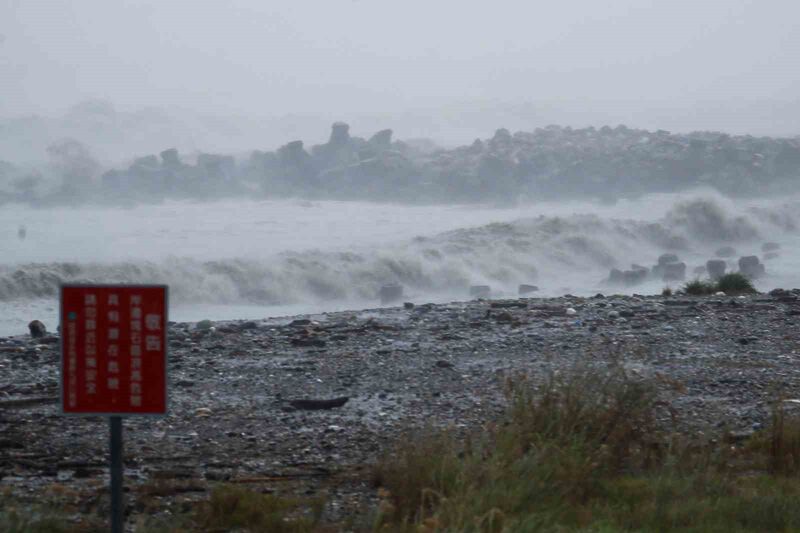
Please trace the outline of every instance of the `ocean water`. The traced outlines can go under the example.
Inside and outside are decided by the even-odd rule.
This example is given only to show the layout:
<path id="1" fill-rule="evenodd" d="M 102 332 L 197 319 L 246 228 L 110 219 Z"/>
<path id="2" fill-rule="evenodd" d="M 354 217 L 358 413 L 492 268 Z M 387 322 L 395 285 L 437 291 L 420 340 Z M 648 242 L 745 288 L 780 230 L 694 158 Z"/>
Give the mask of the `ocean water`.
<path id="1" fill-rule="evenodd" d="M 659 293 L 665 284 L 657 279 L 635 287 L 610 287 L 603 282 L 611 268 L 629 268 L 632 262 L 651 267 L 665 250 L 677 253 L 691 269 L 711 258 L 719 246 L 732 245 L 740 255 L 762 255 L 761 245 L 769 240 L 781 244 L 780 257 L 766 261 L 768 276 L 758 282 L 759 289 L 800 286 L 800 258 L 796 214 L 800 198 L 759 199 L 735 202 L 712 191 L 654 195 L 613 204 L 572 203 L 534 204 L 507 208 L 487 206 L 411 206 L 357 202 L 309 201 L 227 201 L 208 203 L 173 202 L 128 208 L 94 207 L 39 209 L 13 205 L 0 207 L 0 335 L 23 334 L 30 319 L 40 319 L 52 330 L 57 324 L 57 293 L 61 282 L 166 283 L 171 287 L 170 319 L 178 321 L 246 319 L 380 307 L 376 294 L 382 284 L 401 283 L 407 300 L 419 303 L 468 299 L 469 285 L 490 285 L 495 296 L 515 296 L 518 283 L 536 284 L 544 297 L 564 294 L 587 295 L 599 292 Z M 25 239 L 18 237 L 19 227 L 25 226 Z"/>

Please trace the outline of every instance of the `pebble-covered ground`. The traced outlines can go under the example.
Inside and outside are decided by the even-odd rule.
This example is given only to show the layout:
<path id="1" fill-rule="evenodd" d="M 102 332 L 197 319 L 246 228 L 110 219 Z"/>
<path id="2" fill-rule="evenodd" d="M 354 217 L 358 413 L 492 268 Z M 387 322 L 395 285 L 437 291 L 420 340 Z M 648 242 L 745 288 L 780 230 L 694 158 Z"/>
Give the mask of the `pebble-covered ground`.
<path id="1" fill-rule="evenodd" d="M 258 321 L 171 325 L 170 332 L 170 414 L 164 418 L 130 418 L 125 421 L 127 503 L 133 524 L 137 516 L 164 511 L 205 496 L 213 483 L 227 481 L 266 491 L 298 491 L 327 498 L 326 516 L 333 521 L 375 501 L 368 467 L 388 446 L 409 437 L 411 428 L 446 425 L 468 430 L 502 412 L 506 380 L 524 372 L 533 380 L 579 365 L 623 364 L 630 373 L 652 379 L 681 421 L 682 429 L 702 437 L 722 430 L 749 433 L 768 423 L 771 402 L 781 393 L 788 399 L 800 394 L 800 299 L 800 290 L 775 291 L 768 295 L 695 297 L 625 296 L 572 297 L 431 304 Z M 22 337 L 0 339 L 0 489 L 20 498 L 68 500 L 80 514 L 106 512 L 108 434 L 105 418 L 68 418 L 58 415 L 59 338 L 52 335 L 37 339 Z M 303 400 L 338 400 L 331 409 L 308 409 L 332 406 Z"/>

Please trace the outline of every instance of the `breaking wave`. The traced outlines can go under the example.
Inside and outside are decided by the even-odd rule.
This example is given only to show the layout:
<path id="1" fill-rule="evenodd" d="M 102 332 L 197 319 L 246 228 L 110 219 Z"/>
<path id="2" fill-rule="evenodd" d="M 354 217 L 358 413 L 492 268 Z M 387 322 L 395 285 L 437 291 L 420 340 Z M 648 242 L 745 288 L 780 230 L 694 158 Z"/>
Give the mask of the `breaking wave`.
<path id="1" fill-rule="evenodd" d="M 61 282 L 125 283 L 168 283 L 174 303 L 245 303 L 277 305 L 308 301 L 362 300 L 375 298 L 382 284 L 399 283 L 415 294 L 464 294 L 469 285 L 484 284 L 512 293 L 519 283 L 536 283 L 546 287 L 592 288 L 609 269 L 635 263 L 652 264 L 660 253 L 673 250 L 705 262 L 718 244 L 756 246 L 765 240 L 776 240 L 797 230 L 797 203 L 740 208 L 717 196 L 682 199 L 656 220 L 620 219 L 610 215 L 542 216 L 455 230 L 387 245 L 332 251 L 312 250 L 282 253 L 270 259 L 229 259 L 210 261 L 178 257 L 147 261 L 131 261 L 112 263 L 76 263 L 54 262 L 0 266 L 0 300 L 56 297 Z"/>

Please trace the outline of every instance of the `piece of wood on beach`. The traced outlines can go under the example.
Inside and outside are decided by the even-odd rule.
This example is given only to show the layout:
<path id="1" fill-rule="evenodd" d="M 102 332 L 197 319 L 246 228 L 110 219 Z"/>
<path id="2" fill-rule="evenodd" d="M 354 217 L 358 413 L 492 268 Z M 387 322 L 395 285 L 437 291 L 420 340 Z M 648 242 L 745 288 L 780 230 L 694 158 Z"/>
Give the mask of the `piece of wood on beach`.
<path id="1" fill-rule="evenodd" d="M 350 397 L 338 397 L 340 398 L 328 399 L 299 399 L 290 401 L 290 405 L 296 409 L 305 410 L 326 410 L 340 407 L 347 403 Z"/>

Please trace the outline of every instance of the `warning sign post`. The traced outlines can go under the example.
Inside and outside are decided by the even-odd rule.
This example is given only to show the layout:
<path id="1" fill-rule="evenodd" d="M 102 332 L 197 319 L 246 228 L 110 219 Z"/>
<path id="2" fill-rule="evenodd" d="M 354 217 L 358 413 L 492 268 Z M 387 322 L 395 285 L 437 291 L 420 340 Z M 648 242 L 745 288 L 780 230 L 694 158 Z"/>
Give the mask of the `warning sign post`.
<path id="1" fill-rule="evenodd" d="M 61 289 L 60 325 L 61 331 L 61 405 L 63 415 L 80 416 L 110 416 L 110 448 L 112 532 L 123 532 L 122 471 L 122 417 L 138 415 L 165 415 L 167 411 L 167 287 L 147 285 L 64 285 Z"/>

